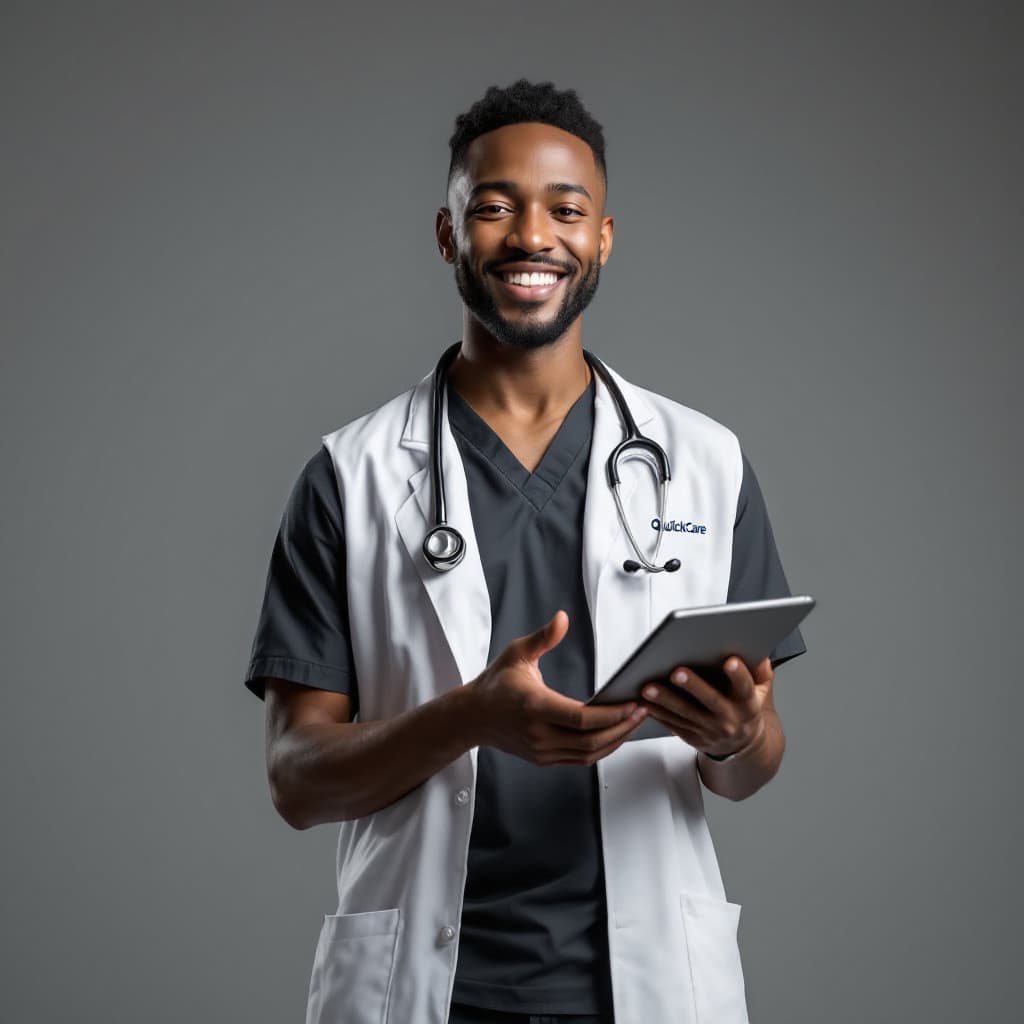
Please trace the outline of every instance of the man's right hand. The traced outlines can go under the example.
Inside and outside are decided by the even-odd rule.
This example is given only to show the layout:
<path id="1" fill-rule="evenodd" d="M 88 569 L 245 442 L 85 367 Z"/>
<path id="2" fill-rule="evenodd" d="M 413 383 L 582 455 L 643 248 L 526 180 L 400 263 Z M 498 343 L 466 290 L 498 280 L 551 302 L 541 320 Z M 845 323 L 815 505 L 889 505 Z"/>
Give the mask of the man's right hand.
<path id="1" fill-rule="evenodd" d="M 490 745 L 538 765 L 566 764 L 590 765 L 614 751 L 642 721 L 647 709 L 632 703 L 592 707 L 547 688 L 538 667 L 539 658 L 565 638 L 569 617 L 561 610 L 541 630 L 512 642 L 477 678 L 464 685 L 455 685 L 431 700 L 384 719 L 352 722 L 352 699 L 346 695 L 319 690 L 282 679 L 267 678 L 267 768 L 275 807 L 287 822 L 299 830 L 327 822 L 353 820 L 373 813 L 401 798 L 480 743 Z"/>
<path id="2" fill-rule="evenodd" d="M 540 657 L 559 643 L 568 631 L 568 615 L 560 609 L 547 624 L 532 634 L 513 640 L 481 674 L 467 686 L 474 691 L 473 725 L 481 745 L 492 746 L 540 766 L 560 764 L 590 765 L 614 751 L 645 718 L 647 709 L 634 703 L 591 706 L 550 689 L 545 683 L 538 666 Z"/>

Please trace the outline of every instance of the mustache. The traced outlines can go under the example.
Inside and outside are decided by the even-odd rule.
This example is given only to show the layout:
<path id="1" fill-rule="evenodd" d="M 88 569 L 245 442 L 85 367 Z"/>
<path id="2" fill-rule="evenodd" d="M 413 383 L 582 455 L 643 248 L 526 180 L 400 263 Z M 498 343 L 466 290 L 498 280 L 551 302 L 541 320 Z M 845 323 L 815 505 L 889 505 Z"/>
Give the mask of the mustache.
<path id="1" fill-rule="evenodd" d="M 484 272 L 490 273 L 510 263 L 515 263 L 519 264 L 526 263 L 540 267 L 550 267 L 558 270 L 568 275 L 574 273 L 573 267 L 545 257 L 507 257 L 486 262 L 483 266 Z"/>

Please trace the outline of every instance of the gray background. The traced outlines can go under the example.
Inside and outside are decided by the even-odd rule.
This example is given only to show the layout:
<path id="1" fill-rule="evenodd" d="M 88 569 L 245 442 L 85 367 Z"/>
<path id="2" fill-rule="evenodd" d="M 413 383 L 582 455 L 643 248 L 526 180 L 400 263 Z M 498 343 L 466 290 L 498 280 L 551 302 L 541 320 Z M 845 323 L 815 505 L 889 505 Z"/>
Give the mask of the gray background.
<path id="1" fill-rule="evenodd" d="M 811 653 L 779 671 L 777 701 L 789 738 L 783 771 L 767 789 L 740 805 L 707 798 L 729 897 L 743 905 L 740 929 L 751 1013 L 756 1022 L 998 1021 L 1019 1005 L 1019 719 L 1021 430 L 1013 408 L 1021 373 L 1020 21 L 1017 4 L 549 4 L 408 5 L 4 4 L 0 32 L 2 279 L 3 652 L 0 1018 L 3 1022 L 301 1021 L 320 915 L 333 909 L 335 827 L 293 832 L 273 812 L 264 777 L 262 705 L 241 687 L 273 539 L 290 486 L 322 435 L 415 383 L 461 328 L 454 286 L 431 240 L 453 118 L 485 90 L 524 74 L 577 88 L 607 131 L 616 248 L 586 322 L 586 343 L 634 380 L 703 410 L 735 428 L 760 475 L 792 587 L 821 601 L 805 632 Z"/>

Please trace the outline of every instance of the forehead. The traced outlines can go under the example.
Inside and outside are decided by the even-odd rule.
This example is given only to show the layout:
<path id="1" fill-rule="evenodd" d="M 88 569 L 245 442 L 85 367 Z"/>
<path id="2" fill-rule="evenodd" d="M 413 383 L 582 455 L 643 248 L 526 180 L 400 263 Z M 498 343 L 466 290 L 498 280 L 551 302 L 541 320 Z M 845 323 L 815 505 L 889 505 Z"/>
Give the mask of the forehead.
<path id="1" fill-rule="evenodd" d="M 500 127 L 477 137 L 467 149 L 464 164 L 465 191 L 472 189 L 477 182 L 495 180 L 512 181 L 526 188 L 532 185 L 542 185 L 554 182 L 570 182 L 584 185 L 593 196 L 603 195 L 603 182 L 592 150 L 584 140 L 559 128 L 542 123 L 527 122 Z"/>

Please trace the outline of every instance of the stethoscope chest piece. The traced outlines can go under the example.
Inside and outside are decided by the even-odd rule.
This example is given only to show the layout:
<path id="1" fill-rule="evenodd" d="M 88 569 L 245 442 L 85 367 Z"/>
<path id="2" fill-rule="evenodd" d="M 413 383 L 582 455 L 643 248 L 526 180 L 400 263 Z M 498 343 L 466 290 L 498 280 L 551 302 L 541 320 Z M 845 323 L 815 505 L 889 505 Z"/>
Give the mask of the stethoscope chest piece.
<path id="1" fill-rule="evenodd" d="M 424 557 L 435 571 L 447 571 L 455 567 L 463 560 L 466 550 L 466 543 L 460 532 L 443 523 L 434 527 L 427 533 L 422 546 Z"/>

